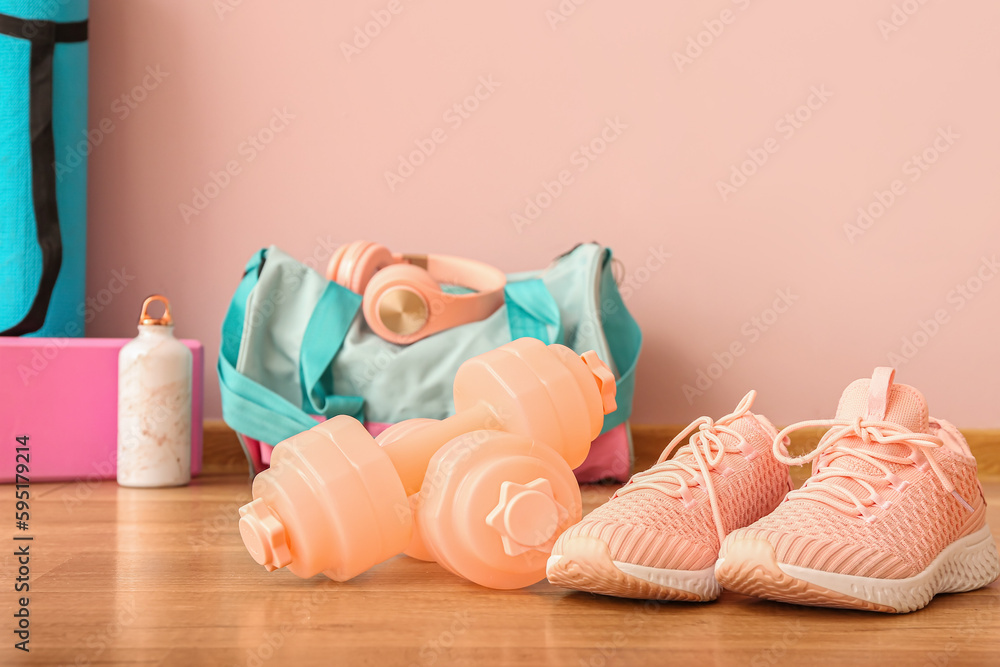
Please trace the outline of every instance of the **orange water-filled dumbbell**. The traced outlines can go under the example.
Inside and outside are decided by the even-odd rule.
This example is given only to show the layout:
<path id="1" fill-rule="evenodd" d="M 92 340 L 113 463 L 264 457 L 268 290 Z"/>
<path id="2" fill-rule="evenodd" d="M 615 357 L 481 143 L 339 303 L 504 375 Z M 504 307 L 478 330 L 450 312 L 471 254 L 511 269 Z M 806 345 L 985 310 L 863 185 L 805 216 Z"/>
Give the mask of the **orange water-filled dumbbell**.
<path id="1" fill-rule="evenodd" d="M 568 348 L 525 337 L 468 360 L 458 370 L 454 384 L 455 415 L 443 420 L 407 420 L 389 428 L 375 441 L 358 421 L 346 416 L 335 417 L 276 445 L 269 469 L 256 477 L 253 486 L 254 500 L 240 509 L 240 532 L 253 559 L 270 570 L 286 566 L 301 578 L 321 573 L 343 582 L 400 552 L 435 561 L 456 574 L 484 586 L 507 589 L 527 586 L 544 578 L 546 560 L 556 536 L 581 518 L 581 493 L 571 470 L 585 461 L 592 440 L 601 432 L 604 416 L 615 409 L 615 383 L 612 373 L 593 351 L 579 357 Z"/>

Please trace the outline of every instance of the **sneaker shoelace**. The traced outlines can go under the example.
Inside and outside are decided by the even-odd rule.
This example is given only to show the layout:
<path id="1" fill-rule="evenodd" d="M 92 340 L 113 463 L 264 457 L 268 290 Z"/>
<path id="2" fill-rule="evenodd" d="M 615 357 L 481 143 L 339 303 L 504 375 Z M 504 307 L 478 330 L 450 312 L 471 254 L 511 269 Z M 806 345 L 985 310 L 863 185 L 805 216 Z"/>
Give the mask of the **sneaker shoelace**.
<path id="1" fill-rule="evenodd" d="M 743 398 L 733 412 L 717 420 L 704 416 L 694 421 L 674 438 L 659 456 L 657 463 L 645 471 L 636 473 L 627 484 L 616 492 L 615 498 L 642 489 L 650 489 L 682 501 L 687 509 L 696 503 L 691 491 L 696 487 L 701 487 L 706 491 L 721 544 L 727 533 L 722 520 L 715 484 L 711 472 L 726 476 L 732 472 L 731 468 L 721 467 L 724 456 L 730 453 L 742 454 L 747 460 L 751 460 L 758 455 L 742 434 L 731 428 L 731 424 L 749 412 L 756 395 L 756 391 L 750 391 Z M 675 449 L 690 434 L 687 448 L 679 450 L 677 458 L 669 458 Z M 737 443 L 727 444 L 721 439 L 720 434 L 726 434 L 736 438 Z"/>
<path id="2" fill-rule="evenodd" d="M 909 483 L 893 472 L 900 466 L 912 466 L 923 472 L 930 468 L 946 492 L 952 494 L 970 512 L 974 510 L 958 492 L 955 486 L 933 455 L 933 450 L 944 446 L 942 439 L 933 435 L 913 432 L 895 423 L 858 417 L 852 420 L 842 419 L 805 421 L 790 425 L 778 433 L 773 442 L 772 450 L 776 459 L 787 465 L 796 466 L 814 462 L 814 473 L 801 488 L 790 492 L 785 499 L 809 499 L 826 505 L 847 515 L 861 518 L 870 523 L 875 517 L 870 508 L 877 506 L 887 510 L 891 503 L 883 498 L 879 491 L 888 488 L 901 492 Z M 808 427 L 825 427 L 829 428 L 813 451 L 800 457 L 792 457 L 787 452 L 788 436 L 791 432 Z M 882 472 L 883 476 L 843 467 L 830 467 L 835 461 L 844 456 L 862 461 Z M 910 448 L 910 456 L 899 456 L 863 447 L 874 443 L 880 445 L 903 445 Z M 861 497 L 844 480 L 851 480 L 869 493 L 868 497 Z M 846 438 L 857 436 L 863 445 L 842 442 Z"/>

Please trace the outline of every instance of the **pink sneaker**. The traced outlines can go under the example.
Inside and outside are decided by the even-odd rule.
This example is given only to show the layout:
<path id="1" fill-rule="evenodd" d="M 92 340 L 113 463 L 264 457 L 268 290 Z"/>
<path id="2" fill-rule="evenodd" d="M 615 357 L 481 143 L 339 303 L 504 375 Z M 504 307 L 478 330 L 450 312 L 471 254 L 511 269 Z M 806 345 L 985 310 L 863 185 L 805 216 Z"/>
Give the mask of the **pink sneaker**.
<path id="1" fill-rule="evenodd" d="M 636 475 L 607 502 L 563 533 L 555 544 L 547 566 L 547 579 L 555 585 L 614 596 L 649 599 L 701 601 L 714 600 L 721 592 L 713 571 L 720 544 L 728 531 L 750 524 L 776 507 L 792 486 L 787 467 L 774 459 L 769 451 L 777 431 L 765 417 L 748 412 L 756 394 L 752 391 L 744 397 L 734 412 L 715 422 L 703 416 L 680 433 L 662 453 L 657 464 Z M 674 448 L 693 432 L 688 444 L 679 449 L 675 458 L 667 460 Z"/>
<path id="2" fill-rule="evenodd" d="M 985 521 L 986 506 L 972 454 L 960 432 L 948 422 L 929 418 L 925 398 L 911 386 L 893 383 L 894 370 L 877 367 L 871 379 L 856 380 L 845 389 L 834 420 L 802 422 L 784 429 L 774 440 L 774 455 L 791 466 L 813 461 L 813 474 L 800 490 L 793 491 L 773 513 L 726 537 L 715 572 L 723 587 L 749 595 L 791 603 L 901 613 L 923 608 L 935 594 L 973 590 L 991 584 L 1000 573 L 996 544 Z M 831 426 L 812 453 L 798 459 L 789 458 L 783 444 L 788 432 L 806 426 Z"/>

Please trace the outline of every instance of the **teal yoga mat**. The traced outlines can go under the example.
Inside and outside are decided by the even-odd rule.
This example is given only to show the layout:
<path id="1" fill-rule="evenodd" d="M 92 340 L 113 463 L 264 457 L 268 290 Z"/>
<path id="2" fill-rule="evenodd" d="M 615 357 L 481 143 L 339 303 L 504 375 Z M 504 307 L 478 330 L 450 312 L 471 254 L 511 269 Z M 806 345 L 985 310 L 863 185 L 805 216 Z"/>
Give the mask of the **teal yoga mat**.
<path id="1" fill-rule="evenodd" d="M 86 243 L 86 157 L 90 150 L 87 140 L 87 77 L 88 71 L 87 0 L 0 0 L 0 335 L 83 336 L 85 314 L 84 295 Z"/>

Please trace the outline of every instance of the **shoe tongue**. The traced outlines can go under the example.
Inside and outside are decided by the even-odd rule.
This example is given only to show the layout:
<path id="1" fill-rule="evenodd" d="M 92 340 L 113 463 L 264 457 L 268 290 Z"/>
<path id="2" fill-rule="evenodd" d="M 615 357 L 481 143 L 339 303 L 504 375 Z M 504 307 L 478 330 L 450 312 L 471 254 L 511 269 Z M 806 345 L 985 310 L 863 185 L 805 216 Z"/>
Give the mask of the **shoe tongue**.
<path id="1" fill-rule="evenodd" d="M 885 367 L 875 368 L 872 378 L 853 381 L 843 392 L 836 414 L 837 419 L 853 421 L 859 417 L 866 421 L 883 421 L 896 424 L 914 432 L 926 433 L 928 429 L 928 408 L 923 395 L 914 388 L 907 385 L 893 383 L 894 369 Z M 859 436 L 848 436 L 840 442 L 844 446 L 871 453 L 902 457 L 908 457 L 912 451 L 909 446 L 902 444 L 880 444 L 873 442 L 866 444 Z M 840 456 L 829 466 L 877 476 L 884 474 L 882 470 L 859 458 Z M 845 485 L 861 498 L 867 497 L 868 492 L 854 480 L 840 479 L 838 483 Z M 896 472 L 908 464 L 886 464 L 891 471 Z"/>
<path id="2" fill-rule="evenodd" d="M 860 379 L 850 384 L 843 393 L 836 414 L 836 418 L 852 421 L 859 417 L 865 420 L 877 420 L 891 422 L 915 432 L 928 432 L 928 408 L 922 394 L 914 388 L 907 385 L 893 383 L 894 370 L 886 367 L 875 368 L 872 379 Z"/>

